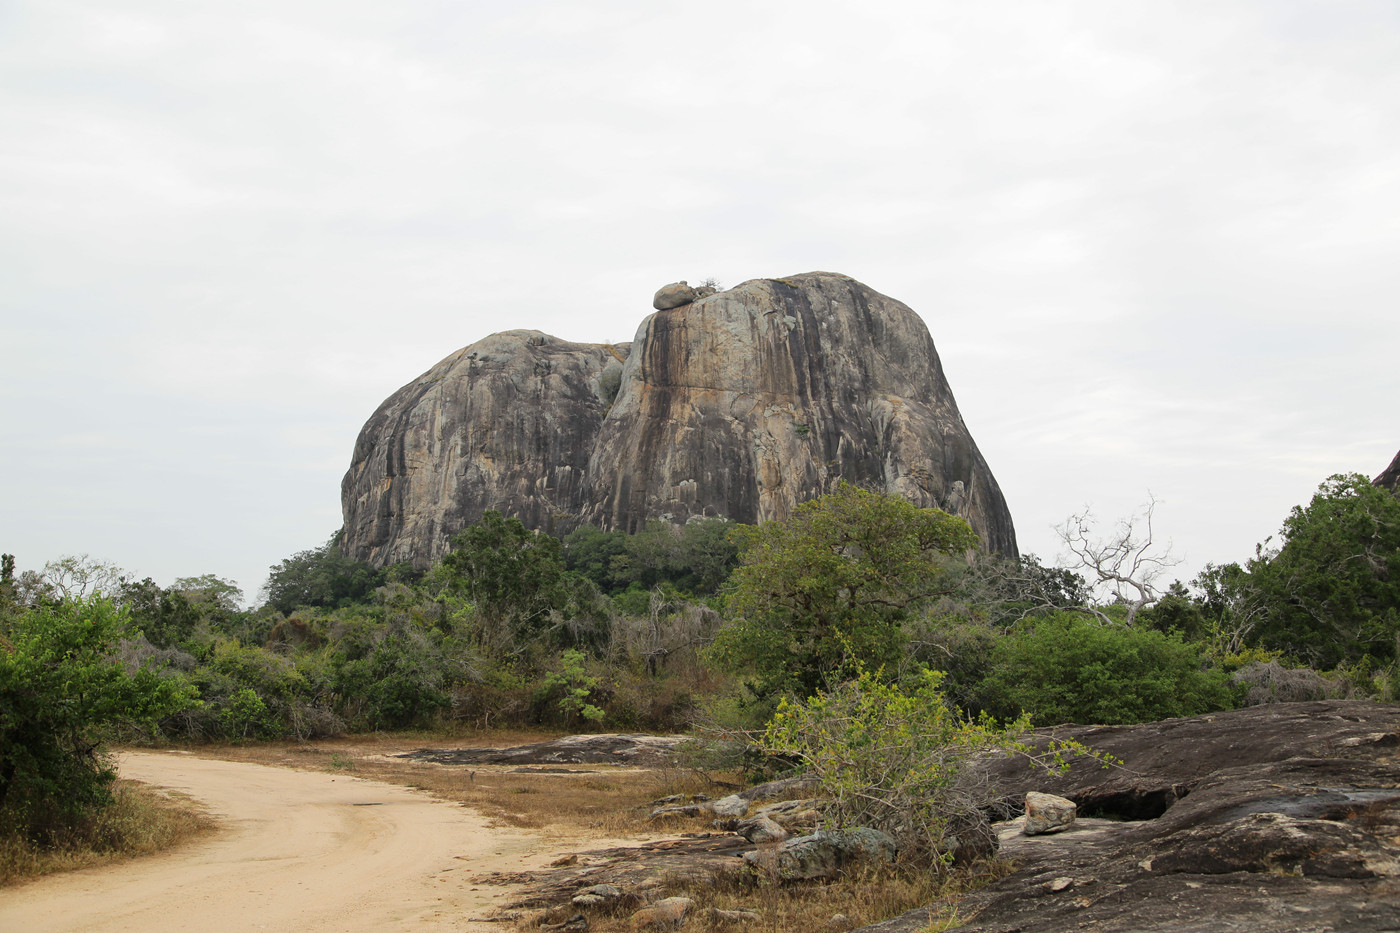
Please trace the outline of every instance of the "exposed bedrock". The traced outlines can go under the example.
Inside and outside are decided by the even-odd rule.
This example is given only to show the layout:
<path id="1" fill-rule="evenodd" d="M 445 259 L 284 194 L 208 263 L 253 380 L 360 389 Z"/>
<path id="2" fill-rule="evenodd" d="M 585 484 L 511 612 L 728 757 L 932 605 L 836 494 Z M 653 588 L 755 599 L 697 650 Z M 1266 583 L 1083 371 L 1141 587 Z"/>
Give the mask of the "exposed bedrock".
<path id="1" fill-rule="evenodd" d="M 573 344 L 531 330 L 498 333 L 455 353 L 389 398 L 363 428 L 342 487 L 347 554 L 380 566 L 406 560 L 422 566 L 446 553 L 448 538 L 492 508 L 534 527 L 559 532 L 583 522 L 634 532 L 652 518 L 681 522 L 698 517 L 724 517 L 744 523 L 786 518 L 796 504 L 832 489 L 840 480 L 897 493 L 924 507 L 941 507 L 967 518 L 986 548 L 1016 554 L 1014 528 L 1001 491 L 962 420 L 928 330 L 912 309 L 843 275 L 812 273 L 781 279 L 758 279 L 657 312 L 645 318 L 632 345 Z"/>
<path id="2" fill-rule="evenodd" d="M 1230 929 L 1261 933 L 1394 933 L 1400 924 L 1400 705 L 1359 701 L 1326 701 L 1263 706 L 1133 726 L 1074 726 L 1052 730 L 1119 759 L 1121 765 L 1105 769 L 1092 759 L 1078 758 L 1066 774 L 1046 777 L 1009 758 L 994 759 L 972 779 L 992 781 L 1011 806 L 1028 791 L 1046 790 L 1076 802 L 1081 819 L 1054 836 L 1025 836 L 1016 823 L 1000 826 L 1001 855 L 1015 866 L 1011 873 L 969 895 L 958 907 L 959 931 L 973 933 L 1059 933 L 1070 929 L 1119 933 L 1211 933 Z M 860 929 L 859 933 L 914 933 L 927 927 L 928 909 Z"/>

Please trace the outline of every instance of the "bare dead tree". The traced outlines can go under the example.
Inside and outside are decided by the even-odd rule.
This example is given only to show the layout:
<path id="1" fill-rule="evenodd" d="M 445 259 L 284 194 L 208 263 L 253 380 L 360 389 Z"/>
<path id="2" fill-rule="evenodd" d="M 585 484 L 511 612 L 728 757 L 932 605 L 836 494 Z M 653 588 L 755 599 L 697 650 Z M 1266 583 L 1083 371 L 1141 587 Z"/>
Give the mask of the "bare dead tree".
<path id="1" fill-rule="evenodd" d="M 1125 624 L 1132 626 L 1139 612 L 1156 604 L 1163 595 L 1155 584 L 1165 570 L 1181 562 L 1171 554 L 1171 542 L 1160 543 L 1155 539 L 1154 514 L 1159 501 L 1149 491 L 1147 504 L 1134 515 L 1118 520 L 1107 537 L 1098 537 L 1097 522 L 1088 508 L 1068 518 L 1054 529 L 1072 558 L 1087 575 L 1091 586 L 1112 598 L 1112 602 L 1126 606 Z M 1110 616 L 1095 606 L 1088 606 L 1089 611 L 1104 624 L 1117 624 Z"/>

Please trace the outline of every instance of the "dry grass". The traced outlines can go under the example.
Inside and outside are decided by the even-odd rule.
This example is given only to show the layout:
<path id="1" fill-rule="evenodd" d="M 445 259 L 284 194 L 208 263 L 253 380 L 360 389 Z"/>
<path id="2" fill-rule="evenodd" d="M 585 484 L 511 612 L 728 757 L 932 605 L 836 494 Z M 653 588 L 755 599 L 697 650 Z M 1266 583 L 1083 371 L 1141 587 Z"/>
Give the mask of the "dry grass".
<path id="1" fill-rule="evenodd" d="M 942 876 L 929 872 L 907 872 L 853 878 L 826 884 L 817 883 L 782 885 L 746 881 L 739 875 L 711 883 L 676 878 L 657 893 L 657 897 L 684 895 L 695 901 L 684 928 L 695 933 L 731 933 L 738 928 L 748 933 L 838 933 L 885 920 L 915 909 L 927 910 L 926 931 L 937 933 L 958 924 L 956 904 L 963 895 L 1003 874 L 1006 868 L 995 863 L 979 872 L 956 872 Z M 591 933 L 620 933 L 631 930 L 629 910 L 610 915 L 605 913 L 589 914 Z M 749 910 L 758 913 L 758 919 L 737 923 L 713 916 L 713 910 Z M 536 916 L 518 925 L 521 930 L 538 929 L 543 920 L 558 920 L 572 912 L 566 908 L 548 916 Z"/>
<path id="2" fill-rule="evenodd" d="M 119 781 L 114 786 L 114 804 L 74 829 L 55 845 L 39 847 L 18 836 L 0 836 L 0 886 L 13 885 L 46 874 L 113 863 L 134 857 L 160 852 L 190 841 L 214 830 L 216 823 L 196 805 L 185 799 L 171 797 L 137 782 Z"/>
<path id="3" fill-rule="evenodd" d="M 716 788 L 699 776 L 687 771 L 626 768 L 601 764 L 566 765 L 577 773 L 520 772 L 508 766 L 448 765 L 392 757 L 424 747 L 504 747 L 547 741 L 560 733 L 486 732 L 464 737 L 414 733 L 347 736 L 306 743 L 292 741 L 228 746 L 201 746 L 200 755 L 293 768 L 340 773 L 415 788 L 443 799 L 469 806 L 501 824 L 584 839 L 656 835 L 657 827 L 647 824 L 648 801 L 675 793 L 716 792 Z M 663 831 L 696 828 L 672 824 Z"/>

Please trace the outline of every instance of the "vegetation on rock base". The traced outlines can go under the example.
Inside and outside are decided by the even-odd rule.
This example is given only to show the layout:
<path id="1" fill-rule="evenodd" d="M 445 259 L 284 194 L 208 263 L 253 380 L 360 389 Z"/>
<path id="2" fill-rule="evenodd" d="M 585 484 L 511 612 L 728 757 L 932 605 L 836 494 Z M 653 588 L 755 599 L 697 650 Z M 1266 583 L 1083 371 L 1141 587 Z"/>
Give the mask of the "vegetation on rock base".
<path id="1" fill-rule="evenodd" d="M 1278 546 L 1264 544 L 1248 562 L 1209 567 L 1190 584 L 1125 590 L 1127 597 L 1097 601 L 1079 569 L 968 553 L 976 542 L 964 521 L 848 485 L 800 507 L 790 521 L 745 529 L 714 520 L 675 528 L 654 523 L 635 536 L 580 527 L 560 541 L 492 512 L 454 538 L 452 552 L 428 573 L 376 569 L 341 558 L 334 540 L 274 566 L 263 607 L 246 611 L 234 586 L 207 573 L 163 587 L 86 558 L 67 558 L 21 575 L 8 555 L 0 571 L 0 819 L 11 838 L 54 841 L 108 804 L 112 777 L 101 749 L 112 738 L 249 741 L 411 727 L 481 728 L 515 725 L 662 731 L 683 730 L 699 720 L 763 732 L 768 747 L 830 774 L 833 800 L 863 800 L 870 811 L 835 806 L 838 821 L 924 827 L 917 848 L 938 853 L 945 828 L 925 811 L 957 777 L 943 756 L 1012 741 L 1025 720 L 1130 723 L 1261 702 L 1331 696 L 1400 698 L 1400 500 L 1356 476 L 1336 476 L 1286 518 Z M 984 712 L 1014 725 L 1010 734 L 976 718 Z M 894 766 L 887 754 L 906 747 L 912 756 Z"/>

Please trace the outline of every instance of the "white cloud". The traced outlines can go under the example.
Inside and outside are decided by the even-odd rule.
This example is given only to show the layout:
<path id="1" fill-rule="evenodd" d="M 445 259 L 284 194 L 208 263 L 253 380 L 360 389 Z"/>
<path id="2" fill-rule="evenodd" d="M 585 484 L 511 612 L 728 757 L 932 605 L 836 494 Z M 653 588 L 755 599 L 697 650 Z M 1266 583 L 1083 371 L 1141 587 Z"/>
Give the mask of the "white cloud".
<path id="1" fill-rule="evenodd" d="M 1240 559 L 1331 471 L 1380 471 L 1400 445 L 1391 400 L 1397 397 L 1394 256 L 1400 246 L 1400 16 L 1389 3 L 1064 3 L 712 3 L 700 9 L 628 2 L 202 2 L 50 0 L 7 5 L 0 33 L 0 322 L 1 481 L 27 496 L 5 510 L 0 544 L 32 567 L 61 552 L 88 551 L 164 578 L 216 571 L 255 591 L 267 564 L 322 540 L 337 524 L 338 482 L 360 424 L 383 398 L 452 350 L 496 330 L 528 326 L 578 340 L 630 340 L 659 283 L 715 275 L 725 282 L 818 269 L 844 272 L 912 305 L 929 323 L 965 417 L 1006 490 L 1026 549 L 1053 553 L 1047 525 L 1090 500 L 1105 517 L 1130 512 L 1149 488 L 1164 498 L 1163 526 L 1194 561 Z"/>

